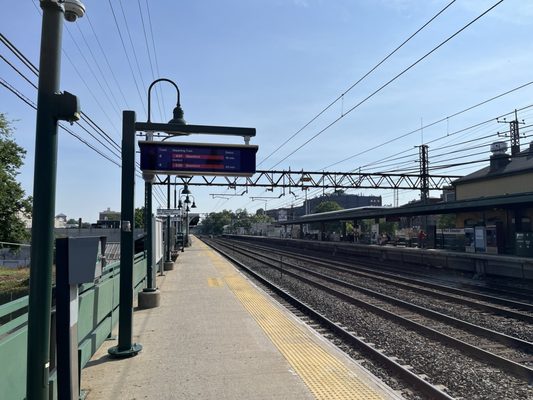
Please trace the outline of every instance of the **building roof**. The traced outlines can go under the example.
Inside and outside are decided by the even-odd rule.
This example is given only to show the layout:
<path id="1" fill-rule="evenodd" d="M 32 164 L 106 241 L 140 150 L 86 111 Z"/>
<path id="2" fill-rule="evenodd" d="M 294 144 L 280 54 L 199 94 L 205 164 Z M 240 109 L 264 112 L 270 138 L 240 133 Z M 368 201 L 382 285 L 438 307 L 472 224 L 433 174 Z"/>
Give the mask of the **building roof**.
<path id="1" fill-rule="evenodd" d="M 461 184 L 473 181 L 479 181 L 497 178 L 512 175 L 520 174 L 533 171 L 533 148 L 531 147 L 511 157 L 509 163 L 499 168 L 492 171 L 490 165 L 486 167 L 453 181 L 453 185 Z"/>
<path id="2" fill-rule="evenodd" d="M 517 206 L 530 206 L 533 202 L 533 192 L 525 193 L 486 197 L 421 205 L 422 204 L 410 204 L 399 207 L 365 207 L 335 211 L 324 213 L 311 214 L 289 221 L 279 223 L 283 225 L 304 224 L 318 222 L 377 218 L 384 217 L 395 217 L 425 215 L 432 215 L 463 212 L 476 211 L 495 208 L 503 208 Z"/>

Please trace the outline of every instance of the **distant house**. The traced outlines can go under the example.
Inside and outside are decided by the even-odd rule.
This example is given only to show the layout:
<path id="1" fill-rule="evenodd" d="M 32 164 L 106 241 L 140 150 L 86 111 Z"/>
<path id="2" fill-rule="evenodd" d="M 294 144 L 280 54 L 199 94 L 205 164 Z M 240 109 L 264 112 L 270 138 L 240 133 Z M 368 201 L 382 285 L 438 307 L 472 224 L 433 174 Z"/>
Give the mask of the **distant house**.
<path id="1" fill-rule="evenodd" d="M 116 211 L 112 211 L 109 207 L 108 209 L 99 213 L 99 219 L 97 220 L 96 227 L 99 228 L 114 228 L 118 229 L 120 226 L 120 221 L 121 213 Z"/>
<path id="2" fill-rule="evenodd" d="M 486 198 L 494 198 L 520 194 L 533 193 L 533 143 L 524 151 L 513 150 L 512 154 L 507 154 L 507 142 L 496 142 L 491 145 L 490 165 L 454 181 L 455 193 L 456 200 L 472 200 Z M 490 210 L 465 212 L 456 214 L 456 228 L 463 228 L 479 226 L 493 226 L 498 232 L 498 247 L 508 253 L 514 252 L 516 234 L 520 234 L 533 232 L 533 207 L 524 205 L 498 208 L 496 207 Z"/>
<path id="3" fill-rule="evenodd" d="M 486 167 L 456 180 L 454 183 L 456 200 L 462 200 L 522 193 L 533 192 L 533 144 L 532 142 L 527 150 L 511 155 L 507 153 L 507 142 L 496 142 L 491 145 L 491 151 L 490 164 Z"/>
<path id="4" fill-rule="evenodd" d="M 305 200 L 302 206 L 296 207 L 274 209 L 265 211 L 267 212 L 265 213 L 276 221 L 284 222 L 285 221 L 294 219 L 313 212 L 314 209 L 321 203 L 327 201 L 333 201 L 339 204 L 344 209 L 372 206 L 382 206 L 382 200 L 381 196 L 370 196 L 354 194 L 346 194 L 343 192 L 336 192 L 329 194 L 325 194 L 321 196 Z"/>
<path id="5" fill-rule="evenodd" d="M 61 214 L 56 215 L 54 219 L 54 228 L 65 228 L 67 223 L 67 217 L 66 215 L 61 213 Z"/>

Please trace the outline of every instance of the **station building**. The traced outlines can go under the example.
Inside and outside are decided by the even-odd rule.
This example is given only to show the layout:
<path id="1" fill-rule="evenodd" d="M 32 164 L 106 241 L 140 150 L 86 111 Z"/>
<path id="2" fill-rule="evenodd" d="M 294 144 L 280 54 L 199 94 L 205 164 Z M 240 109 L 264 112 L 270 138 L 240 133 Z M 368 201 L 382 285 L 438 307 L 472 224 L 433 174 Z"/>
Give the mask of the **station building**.
<path id="1" fill-rule="evenodd" d="M 503 142 L 496 142 L 491 145 L 490 165 L 454 181 L 455 197 L 456 201 L 492 198 L 499 198 L 503 199 L 522 194 L 533 193 L 533 143 L 524 151 L 511 151 L 511 155 L 507 153 L 507 144 Z M 531 240 L 533 209 L 533 204 L 518 204 L 475 211 L 461 212 L 456 214 L 456 227 L 468 230 L 484 227 L 488 248 L 496 247 L 499 253 L 506 253 L 511 254 L 516 251 L 517 241 L 524 241 Z M 484 233 L 480 231 L 480 235 Z"/>
<path id="2" fill-rule="evenodd" d="M 452 187 L 445 190 L 441 199 L 434 199 L 425 203 L 417 202 L 397 207 L 383 207 L 367 206 L 317 214 L 308 213 L 298 218 L 279 223 L 290 225 L 299 225 L 300 233 L 304 224 L 321 223 L 323 232 L 327 222 L 339 221 L 345 223 L 350 222 L 356 227 L 362 220 L 373 220 L 375 225 L 380 221 L 406 221 L 415 232 L 425 226 L 428 239 L 426 243 L 428 248 L 437 248 L 474 253 L 504 254 L 533 257 L 533 227 L 531 222 L 533 218 L 533 144 L 522 152 L 516 145 L 509 155 L 506 142 L 496 142 L 491 145 L 491 154 L 488 166 L 454 181 Z M 449 229 L 439 228 L 439 221 L 442 216 L 448 216 L 447 220 L 452 222 Z M 416 227 L 415 221 L 424 221 L 420 227 Z M 321 234 L 322 239 L 328 236 Z"/>

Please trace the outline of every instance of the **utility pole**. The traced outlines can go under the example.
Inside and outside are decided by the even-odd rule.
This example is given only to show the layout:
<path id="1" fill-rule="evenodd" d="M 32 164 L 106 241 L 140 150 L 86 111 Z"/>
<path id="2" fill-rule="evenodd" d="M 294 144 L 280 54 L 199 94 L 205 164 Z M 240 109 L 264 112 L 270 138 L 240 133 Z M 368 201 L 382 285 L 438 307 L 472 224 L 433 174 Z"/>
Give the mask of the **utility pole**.
<path id="1" fill-rule="evenodd" d="M 429 177 L 428 166 L 428 145 L 419 145 L 419 154 L 420 176 L 420 181 L 421 199 L 423 204 L 427 203 L 427 200 L 429 196 L 429 180 L 428 175 Z"/>
<path id="2" fill-rule="evenodd" d="M 511 156 L 517 155 L 520 151 L 520 139 L 519 124 L 525 124 L 525 120 L 519 121 L 517 116 L 517 112 L 516 108 L 514 112 L 515 116 L 515 119 L 511 121 L 507 122 L 505 118 L 501 121 L 497 120 L 498 123 L 509 123 L 509 133 L 511 148 Z M 507 136 L 506 134 L 502 134 L 503 136 Z"/>
<path id="3" fill-rule="evenodd" d="M 58 120 L 73 122 L 79 119 L 79 105 L 76 97 L 66 92 L 59 91 L 63 21 L 64 16 L 68 21 L 74 21 L 85 13 L 85 8 L 81 2 L 70 0 L 61 3 L 55 0 L 41 0 L 40 5 L 43 10 L 38 85 L 33 200 L 32 239 L 28 312 L 26 395 L 27 400 L 48 400 L 49 396 L 51 303 L 52 297 L 52 271 L 54 234 L 53 234 L 56 193 L 58 138 Z"/>

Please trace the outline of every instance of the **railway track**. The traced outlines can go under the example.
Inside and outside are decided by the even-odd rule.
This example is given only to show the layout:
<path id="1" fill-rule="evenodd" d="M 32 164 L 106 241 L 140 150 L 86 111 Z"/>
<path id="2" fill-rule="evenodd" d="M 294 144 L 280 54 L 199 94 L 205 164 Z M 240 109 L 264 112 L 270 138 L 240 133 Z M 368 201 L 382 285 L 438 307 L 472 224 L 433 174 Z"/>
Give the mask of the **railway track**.
<path id="1" fill-rule="evenodd" d="M 262 267 L 254 267 L 265 271 L 264 265 L 270 270 L 308 285 L 348 304 L 361 308 L 404 327 L 442 345 L 460 350 L 462 354 L 480 361 L 485 364 L 518 378 L 527 384 L 533 382 L 533 371 L 530 367 L 533 363 L 533 344 L 524 340 L 473 324 L 397 298 L 386 294 L 357 285 L 327 274 L 302 266 L 302 263 L 316 262 L 324 269 L 323 262 L 313 257 L 284 253 L 272 255 L 272 250 L 235 243 L 224 243 L 218 242 L 216 246 L 225 246 L 226 251 L 255 263 L 261 263 Z M 384 280 L 387 285 L 394 284 L 403 289 L 412 289 L 412 282 L 407 284 L 404 280 L 378 275 L 371 278 Z M 516 311 L 505 309 L 509 313 L 505 318 L 528 318 L 528 314 Z M 346 271 L 346 266 L 341 267 L 337 265 L 332 269 L 329 264 L 327 268 L 332 272 L 346 274 L 354 271 Z M 457 295 L 438 293 L 437 298 L 445 296 L 447 301 L 456 300 Z M 425 295 L 436 290 L 416 287 L 415 293 L 419 293 L 422 288 Z M 368 271 L 357 271 L 357 276 L 368 278 Z M 474 300 L 467 300 L 477 307 L 478 302 Z M 466 302 L 462 294 L 459 301 Z M 495 308 L 491 308 L 491 312 L 498 312 Z"/>
<path id="2" fill-rule="evenodd" d="M 270 281 L 227 252 L 220 244 L 210 240 L 205 242 L 268 288 L 268 291 L 280 297 L 283 301 L 287 303 L 286 308 L 304 320 L 307 319 L 306 323 L 322 330 L 322 334 L 329 332 L 339 338 L 346 344 L 355 348 L 363 355 L 377 362 L 389 371 L 396 375 L 410 387 L 414 389 L 425 397 L 438 400 L 450 400 L 454 398 L 445 393 L 441 386 L 432 384 L 425 379 L 425 376 L 418 375 L 411 370 L 410 366 L 403 365 L 397 361 L 395 357 L 390 357 L 385 354 L 363 338 L 357 336 L 346 327 L 329 319 L 318 311 L 301 301 L 279 286 Z"/>
<path id="3" fill-rule="evenodd" d="M 473 282 L 471 278 L 464 279 L 457 276 L 453 276 L 453 280 L 446 279 L 435 274 L 439 269 L 432 268 L 430 274 L 420 272 L 420 266 L 409 267 L 409 263 L 401 263 L 401 266 L 396 262 L 386 261 L 378 261 L 358 256 L 345 256 L 334 251 L 329 253 L 322 253 L 315 250 L 308 251 L 303 249 L 297 248 L 288 251 L 286 246 L 275 246 L 268 243 L 264 243 L 260 245 L 243 241 L 243 243 L 270 249 L 278 252 L 290 254 L 298 254 L 309 257 L 311 259 L 322 259 L 327 256 L 330 261 L 343 265 L 347 265 L 354 268 L 367 269 L 375 273 L 379 272 L 412 279 L 431 284 L 435 284 L 441 287 L 448 287 L 450 291 L 457 290 L 457 293 L 468 292 L 473 296 L 477 295 L 481 298 L 483 294 L 493 297 L 502 296 L 510 299 L 514 299 L 518 302 L 523 301 L 533 306 L 533 290 L 525 284 L 511 287 L 491 280 L 480 282 Z M 315 256 L 310 256 L 310 254 L 315 254 Z M 401 270 L 401 275 L 397 274 Z"/>
<path id="4" fill-rule="evenodd" d="M 528 324 L 527 329 L 533 321 L 533 304 L 499 297 L 452 287 L 415 278 L 406 277 L 399 274 L 379 271 L 364 266 L 331 260 L 326 261 L 322 258 L 303 255 L 276 249 L 276 255 L 284 256 L 290 259 L 305 263 L 306 266 L 314 265 L 340 273 L 365 278 L 377 280 L 382 283 L 413 292 L 419 293 L 426 296 L 438 298 L 453 304 L 461 304 L 471 308 L 475 308 L 483 312 L 486 317 L 494 316 L 510 318 Z M 262 252 L 266 251 L 272 253 L 273 248 L 244 243 L 231 243 L 235 246 L 245 245 L 247 249 Z M 533 332 L 530 333 L 533 339 Z M 274 261 L 275 257 L 270 258 Z"/>

